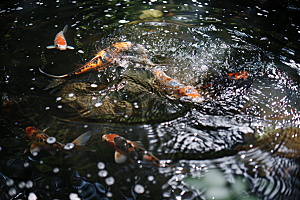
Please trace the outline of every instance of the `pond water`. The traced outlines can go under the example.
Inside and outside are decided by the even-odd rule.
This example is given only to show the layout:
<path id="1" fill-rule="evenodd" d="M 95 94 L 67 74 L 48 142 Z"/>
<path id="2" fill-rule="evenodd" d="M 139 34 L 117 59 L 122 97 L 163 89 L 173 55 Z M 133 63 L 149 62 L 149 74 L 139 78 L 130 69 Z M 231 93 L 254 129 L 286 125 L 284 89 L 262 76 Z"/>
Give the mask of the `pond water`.
<path id="1" fill-rule="evenodd" d="M 300 199 L 299 166 L 300 143 L 299 114 L 300 48 L 299 9 L 294 4 L 282 5 L 280 1 L 257 0 L 253 1 L 222 1 L 214 0 L 168 1 L 152 0 L 148 1 L 117 0 L 100 1 L 56 0 L 14 0 L 0 4 L 0 78 L 2 100 L 0 120 L 1 131 L 0 140 L 0 199 L 230 199 Z M 116 134 L 127 139 L 128 144 L 138 144 L 130 141 L 140 141 L 143 145 L 142 151 L 153 154 L 163 164 L 159 167 L 135 158 L 119 164 L 114 160 L 114 150 L 101 139 L 104 134 Z M 115 59 L 100 69 L 68 78 L 51 78 L 44 73 L 59 76 L 74 71 L 87 63 L 103 48 L 107 53 L 117 42 L 130 42 L 133 46 L 130 50 L 108 55 Z M 43 149 L 37 153 L 30 149 L 33 141 L 26 134 L 26 127 L 36 127 L 50 136 L 45 143 L 48 147 L 56 141 L 67 144 L 62 151 L 52 152 Z M 178 85 L 195 89 L 201 96 L 200 100 L 188 97 L 157 79 L 157 73 L 162 71 Z M 64 34 L 68 45 L 75 48 L 64 50 L 47 48 L 66 24 L 69 28 Z M 73 145 L 72 141 L 85 132 L 91 135 L 85 146 L 95 152 L 83 148 L 75 151 L 68 151 Z M 231 74 L 245 71 L 250 75 L 242 78 Z"/>

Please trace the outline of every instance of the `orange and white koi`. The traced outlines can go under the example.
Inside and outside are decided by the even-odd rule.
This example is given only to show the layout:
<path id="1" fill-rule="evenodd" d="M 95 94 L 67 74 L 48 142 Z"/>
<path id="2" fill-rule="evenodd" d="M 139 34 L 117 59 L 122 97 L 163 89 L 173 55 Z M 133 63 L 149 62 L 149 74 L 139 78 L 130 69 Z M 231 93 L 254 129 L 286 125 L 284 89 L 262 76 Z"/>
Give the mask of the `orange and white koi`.
<path id="1" fill-rule="evenodd" d="M 184 97 L 195 102 L 199 103 L 203 102 L 204 98 L 199 94 L 198 90 L 197 90 L 192 86 L 183 84 L 180 80 L 173 79 L 165 74 L 161 68 L 157 67 L 152 70 L 155 76 L 156 80 L 157 80 L 163 84 L 167 88 L 172 90 L 176 97 Z"/>
<path id="2" fill-rule="evenodd" d="M 108 146 L 114 149 L 115 150 L 115 154 L 114 156 L 116 163 L 121 164 L 119 163 L 124 163 L 127 159 L 128 157 L 132 162 L 136 162 L 138 160 L 153 164 L 157 166 L 166 166 L 163 164 L 161 164 L 160 160 L 151 154 L 150 152 L 146 151 L 144 147 L 140 141 L 137 141 L 133 142 L 126 139 L 116 134 L 105 134 L 107 135 L 103 135 L 102 140 L 106 142 Z"/>
<path id="3" fill-rule="evenodd" d="M 79 75 L 95 69 L 100 70 L 104 69 L 104 68 L 113 63 L 112 62 L 118 57 L 119 52 L 128 50 L 131 46 L 131 42 L 119 42 L 121 43 L 116 43 L 111 46 L 104 49 L 100 51 L 87 63 L 83 66 L 77 69 L 72 72 L 62 75 L 58 76 L 49 74 L 45 72 L 40 68 L 39 71 L 44 74 L 50 77 L 57 78 L 64 78 L 73 77 L 77 75 Z"/>
<path id="4" fill-rule="evenodd" d="M 45 48 L 49 49 L 53 49 L 56 48 L 61 50 L 72 49 L 72 50 L 75 49 L 74 47 L 70 46 L 67 45 L 67 42 L 64 36 L 64 34 L 67 30 L 68 29 L 68 25 L 66 25 L 63 30 L 58 33 L 55 37 L 54 41 L 54 45 L 50 45 Z"/>
<path id="5" fill-rule="evenodd" d="M 71 143 L 61 144 L 63 143 L 56 142 L 56 140 L 54 137 L 50 137 L 43 131 L 37 128 L 33 127 L 27 127 L 26 129 L 26 133 L 32 143 L 30 148 L 30 152 L 33 154 L 34 152 L 38 152 L 42 149 L 48 150 L 53 156 L 58 150 L 62 150 L 67 152 L 68 150 L 75 149 L 85 151 L 90 151 L 95 152 L 95 150 L 91 150 L 85 146 L 86 142 L 88 141 L 92 134 L 92 131 L 89 131 L 83 134 L 76 139 Z"/>

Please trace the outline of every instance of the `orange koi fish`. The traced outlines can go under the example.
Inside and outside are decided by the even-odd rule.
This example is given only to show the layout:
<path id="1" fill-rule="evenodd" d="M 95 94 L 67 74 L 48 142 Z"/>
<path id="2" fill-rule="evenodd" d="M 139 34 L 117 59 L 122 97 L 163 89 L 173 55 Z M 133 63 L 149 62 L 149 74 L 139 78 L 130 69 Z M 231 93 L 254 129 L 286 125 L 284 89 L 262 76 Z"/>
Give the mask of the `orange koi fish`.
<path id="1" fill-rule="evenodd" d="M 33 127 L 27 127 L 26 129 L 26 133 L 32 143 L 30 148 L 30 152 L 33 154 L 35 152 L 39 152 L 41 148 L 42 149 L 48 150 L 53 156 L 56 152 L 58 150 L 69 151 L 67 150 L 75 149 L 85 151 L 90 151 L 95 152 L 95 150 L 92 150 L 86 147 L 85 146 L 86 142 L 88 141 L 92 134 L 92 131 L 89 131 L 83 134 L 76 139 L 71 143 L 63 144 L 58 142 L 57 143 L 55 138 L 54 137 L 50 137 L 43 131 L 37 128 Z"/>
<path id="2" fill-rule="evenodd" d="M 135 160 L 140 160 L 149 163 L 151 163 L 157 166 L 163 166 L 157 158 L 147 151 L 145 149 L 141 142 L 137 141 L 133 142 L 126 139 L 118 135 L 114 134 L 106 134 L 108 135 L 103 135 L 102 140 L 106 142 L 108 146 L 114 149 L 115 150 L 115 154 L 114 156 L 116 163 L 121 164 L 119 163 L 124 163 L 127 159 L 128 158 L 133 162 L 137 161 Z"/>
<path id="3" fill-rule="evenodd" d="M 74 47 L 70 46 L 68 46 L 66 40 L 64 36 L 64 34 L 67 30 L 68 29 L 68 25 L 66 25 L 63 30 L 58 33 L 55 37 L 54 41 L 54 45 L 51 45 L 46 47 L 47 49 L 51 49 L 56 48 L 61 50 L 72 49 L 73 51 Z"/>
<path id="4" fill-rule="evenodd" d="M 232 78 L 234 76 L 235 79 L 238 80 L 242 78 L 242 79 L 246 79 L 249 75 L 247 71 L 244 71 L 240 72 L 226 74 Z"/>
<path id="5" fill-rule="evenodd" d="M 173 79 L 166 75 L 162 70 L 162 69 L 156 67 L 153 71 L 156 79 L 166 86 L 166 87 L 170 89 L 175 93 L 176 97 L 186 97 L 194 102 L 200 103 L 203 102 L 204 99 L 194 87 L 187 85 L 183 84 L 178 80 Z"/>

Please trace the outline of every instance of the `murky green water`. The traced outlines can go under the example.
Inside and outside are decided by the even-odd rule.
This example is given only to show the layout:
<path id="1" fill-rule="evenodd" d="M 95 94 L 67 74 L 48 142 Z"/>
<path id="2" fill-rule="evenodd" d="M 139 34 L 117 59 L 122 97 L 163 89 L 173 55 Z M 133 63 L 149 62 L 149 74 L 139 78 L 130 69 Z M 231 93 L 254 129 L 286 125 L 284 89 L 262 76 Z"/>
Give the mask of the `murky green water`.
<path id="1" fill-rule="evenodd" d="M 1 92 L 2 96 L 0 122 L 1 127 L 0 144 L 0 199 L 244 199 L 298 199 L 300 195 L 299 186 L 299 103 L 299 56 L 300 48 L 299 11 L 292 4 L 285 8 L 276 1 L 184 1 L 78 1 L 72 0 L 30 1 L 12 1 L 0 4 L 0 28 Z M 127 41 L 142 45 L 149 60 L 162 68 L 167 75 L 203 92 L 204 101 L 200 104 L 189 99 L 178 97 L 162 84 L 155 80 L 154 67 L 141 62 L 125 62 L 126 66 L 120 67 L 120 63 L 107 66 L 104 70 L 95 70 L 67 80 L 56 87 L 44 90 L 54 80 L 39 72 L 40 68 L 47 73 L 57 75 L 66 74 L 84 65 L 98 52 L 117 42 Z M 53 155 L 42 149 L 37 155 L 30 152 L 31 143 L 24 131 L 29 126 L 45 129 L 48 135 L 63 143 L 69 143 L 86 131 L 94 132 L 86 145 L 97 152 L 79 151 L 68 153 L 61 151 Z M 117 164 L 114 159 L 114 150 L 102 142 L 102 135 L 111 133 L 117 134 L 131 141 L 141 141 L 145 149 L 170 167 L 158 167 L 138 161 Z M 74 50 L 47 49 L 47 45 L 52 45 L 55 36 L 67 23 L 69 28 L 65 35 L 68 45 L 74 46 Z M 250 74 L 247 79 L 231 80 L 226 74 L 246 71 Z M 129 56 L 142 57 L 138 52 L 121 52 L 121 57 Z M 202 88 L 209 85 L 208 89 Z"/>

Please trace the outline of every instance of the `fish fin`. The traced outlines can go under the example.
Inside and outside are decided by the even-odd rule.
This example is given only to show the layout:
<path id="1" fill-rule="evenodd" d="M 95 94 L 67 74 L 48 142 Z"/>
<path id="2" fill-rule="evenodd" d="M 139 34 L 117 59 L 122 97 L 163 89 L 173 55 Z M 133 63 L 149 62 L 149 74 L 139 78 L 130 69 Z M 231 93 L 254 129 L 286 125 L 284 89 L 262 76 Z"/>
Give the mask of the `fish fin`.
<path id="1" fill-rule="evenodd" d="M 30 151 L 32 155 L 34 152 L 40 152 L 40 148 L 33 144 L 31 144 Z"/>
<path id="2" fill-rule="evenodd" d="M 68 49 L 74 50 L 75 48 L 72 46 L 67 46 Z"/>
<path id="3" fill-rule="evenodd" d="M 130 142 L 133 144 L 133 145 L 143 150 L 145 150 L 145 148 L 141 142 L 139 141 Z"/>
<path id="4" fill-rule="evenodd" d="M 57 48 L 53 45 L 50 45 L 45 48 L 49 49 L 53 49 Z"/>
<path id="5" fill-rule="evenodd" d="M 63 78 L 68 76 L 68 74 L 66 74 L 58 76 L 50 74 L 49 74 L 45 72 L 40 68 L 39 69 L 39 70 L 41 73 L 53 78 Z"/>
<path id="6" fill-rule="evenodd" d="M 114 154 L 115 162 L 119 164 L 123 163 L 127 160 L 127 156 L 116 151 L 115 152 L 115 156 Z"/>
<path id="7" fill-rule="evenodd" d="M 97 150 L 93 150 L 86 147 L 85 146 L 87 142 L 90 138 L 91 137 L 93 132 L 91 131 L 87 131 L 89 132 L 86 132 L 81 135 L 71 143 L 75 144 L 75 148 L 78 150 L 86 151 L 90 151 L 94 152 Z"/>
<path id="8" fill-rule="evenodd" d="M 66 24 L 63 30 L 63 33 L 67 32 L 68 28 L 68 24 L 67 26 Z"/>

